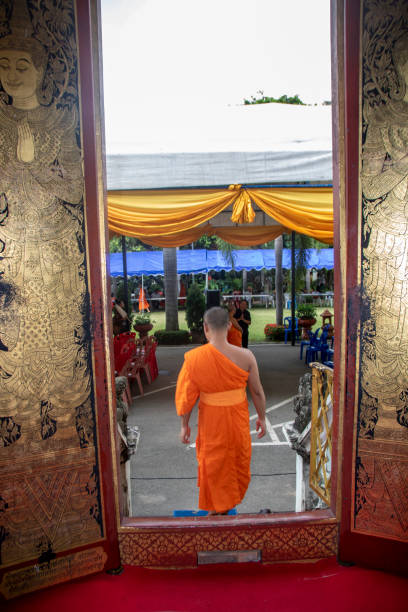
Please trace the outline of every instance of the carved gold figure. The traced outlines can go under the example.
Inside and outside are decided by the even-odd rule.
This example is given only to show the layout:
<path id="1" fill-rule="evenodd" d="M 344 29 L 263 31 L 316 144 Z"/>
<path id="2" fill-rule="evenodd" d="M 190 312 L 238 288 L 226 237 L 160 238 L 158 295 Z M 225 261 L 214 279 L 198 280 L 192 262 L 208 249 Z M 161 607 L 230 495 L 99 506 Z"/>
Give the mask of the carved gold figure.
<path id="1" fill-rule="evenodd" d="M 367 328 L 366 345 L 362 363 L 362 378 L 363 388 L 367 395 L 381 400 L 383 409 L 392 411 L 399 425 L 404 428 L 408 427 L 408 404 L 405 397 L 408 387 L 408 172 L 408 33 L 395 43 L 393 51 L 394 66 L 401 80 L 401 88 L 397 99 L 391 97 L 388 103 L 367 110 L 367 129 L 363 152 L 362 187 L 365 204 L 366 225 L 364 229 L 366 237 L 363 253 L 363 289 L 369 310 L 371 329 Z"/>
<path id="2" fill-rule="evenodd" d="M 91 352 L 90 298 L 88 289 L 84 215 L 84 183 L 81 154 L 78 80 L 74 4 L 69 0 L 57 4 L 52 0 L 6 0 L 0 15 L 0 567 L 36 558 L 41 563 L 51 561 L 58 552 L 97 541 L 103 534 L 95 424 Z"/>
<path id="3" fill-rule="evenodd" d="M 363 83 L 362 168 L 361 173 L 362 199 L 362 282 L 360 386 L 357 429 L 358 435 L 355 462 L 355 480 L 354 529 L 362 533 L 396 538 L 404 541 L 408 540 L 408 497 L 406 476 L 408 463 L 408 9 L 405 0 L 363 0 Z"/>
<path id="4" fill-rule="evenodd" d="M 31 412 L 38 411 L 42 439 L 52 436 L 57 429 L 58 415 L 63 415 L 66 405 L 79 407 L 87 400 L 90 390 L 89 371 L 83 339 L 85 288 L 82 212 L 83 181 L 81 159 L 76 133 L 78 118 L 74 109 L 57 108 L 55 104 L 44 106 L 40 103 L 39 95 L 47 62 L 46 50 L 35 40 L 11 35 L 0 39 L 0 82 L 9 99 L 0 104 L 0 193 L 3 221 L 0 227 L 1 254 L 0 271 L 4 294 L 13 296 L 5 310 L 0 335 L 2 346 L 0 353 L 0 387 L 1 415 L 18 421 L 15 414 L 25 407 Z"/>

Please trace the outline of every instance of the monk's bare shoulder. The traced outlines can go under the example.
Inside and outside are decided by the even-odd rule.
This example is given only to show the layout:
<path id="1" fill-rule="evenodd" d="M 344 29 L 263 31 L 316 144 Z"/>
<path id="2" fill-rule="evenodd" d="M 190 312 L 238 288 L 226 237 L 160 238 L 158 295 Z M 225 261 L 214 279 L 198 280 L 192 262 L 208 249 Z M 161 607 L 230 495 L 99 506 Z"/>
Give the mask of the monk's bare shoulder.
<path id="1" fill-rule="evenodd" d="M 241 368 L 247 371 L 250 371 L 251 367 L 255 360 L 253 353 L 249 349 L 235 346 L 236 345 L 228 345 L 229 357 Z"/>

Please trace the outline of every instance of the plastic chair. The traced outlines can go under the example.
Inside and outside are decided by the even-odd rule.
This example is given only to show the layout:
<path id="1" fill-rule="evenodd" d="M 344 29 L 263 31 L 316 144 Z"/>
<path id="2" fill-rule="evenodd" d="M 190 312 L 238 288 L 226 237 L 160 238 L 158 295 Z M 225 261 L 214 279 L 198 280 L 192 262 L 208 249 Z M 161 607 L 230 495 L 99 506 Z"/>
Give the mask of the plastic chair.
<path id="1" fill-rule="evenodd" d="M 300 360 L 302 360 L 303 356 L 303 350 L 305 346 L 310 346 L 312 335 L 313 337 L 313 333 L 311 330 L 307 329 L 305 332 L 309 339 L 307 340 L 301 340 L 300 349 Z"/>
<path id="2" fill-rule="evenodd" d="M 327 351 L 329 350 L 327 342 L 328 332 L 328 324 L 322 330 L 320 338 L 318 337 L 318 333 L 320 330 L 320 328 L 314 333 L 309 346 L 306 352 L 305 362 L 308 363 L 314 360 L 319 360 L 319 352 L 320 354 L 320 361 L 325 362 L 327 359 Z"/>
<path id="3" fill-rule="evenodd" d="M 291 333 L 292 329 L 292 318 L 290 317 L 285 317 L 284 320 L 284 341 L 285 345 L 287 343 L 288 335 Z M 299 319 L 295 317 L 295 336 L 297 340 L 299 337 L 298 320 Z"/>
<path id="4" fill-rule="evenodd" d="M 305 363 L 309 363 L 311 361 L 318 359 L 318 353 L 320 349 L 320 341 L 318 337 L 321 328 L 318 328 L 315 332 L 311 332 L 309 345 L 307 348 L 305 358 Z"/>
<path id="5" fill-rule="evenodd" d="M 322 333 L 320 339 L 320 358 L 322 362 L 329 360 L 327 355 L 329 350 L 328 341 L 328 337 L 329 325 L 325 325 L 323 328 Z"/>

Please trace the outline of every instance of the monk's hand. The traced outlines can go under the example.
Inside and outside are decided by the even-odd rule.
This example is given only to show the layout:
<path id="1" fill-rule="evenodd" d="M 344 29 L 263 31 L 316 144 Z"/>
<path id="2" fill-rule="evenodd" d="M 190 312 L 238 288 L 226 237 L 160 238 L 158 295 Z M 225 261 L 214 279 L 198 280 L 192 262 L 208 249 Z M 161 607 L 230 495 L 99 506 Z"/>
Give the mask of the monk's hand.
<path id="1" fill-rule="evenodd" d="M 266 425 L 265 418 L 261 419 L 262 418 L 258 418 L 256 422 L 256 425 L 257 437 L 260 438 L 264 437 L 266 433 Z"/>
<path id="2" fill-rule="evenodd" d="M 180 438 L 181 442 L 185 444 L 189 444 L 190 442 L 190 437 L 191 431 L 189 426 L 187 425 L 182 425 L 181 428 L 180 434 Z"/>

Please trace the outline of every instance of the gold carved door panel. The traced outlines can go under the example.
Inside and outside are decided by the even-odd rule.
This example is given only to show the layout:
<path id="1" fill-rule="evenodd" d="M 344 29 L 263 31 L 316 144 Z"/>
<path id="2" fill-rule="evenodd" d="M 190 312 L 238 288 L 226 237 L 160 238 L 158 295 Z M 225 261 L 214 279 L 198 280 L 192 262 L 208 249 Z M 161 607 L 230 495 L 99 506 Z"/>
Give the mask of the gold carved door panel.
<path id="1" fill-rule="evenodd" d="M 353 199 L 349 195 L 348 207 L 358 211 L 356 220 L 360 239 L 355 252 L 350 251 L 357 246 L 349 244 L 349 277 L 355 277 L 355 290 L 349 285 L 349 336 L 355 342 L 356 362 L 350 366 L 348 378 L 348 409 L 345 418 L 344 453 L 351 472 L 344 471 L 342 533 L 340 544 L 340 556 L 388 568 L 407 571 L 408 531 L 408 154 L 408 7 L 406 2 L 389 0 L 379 3 L 374 0 L 363 0 L 354 21 L 346 22 L 346 40 L 351 41 L 353 31 L 359 43 L 359 51 L 350 41 L 346 49 L 349 71 L 346 80 L 346 122 L 351 121 L 352 97 L 359 90 L 358 107 L 360 111 L 359 132 L 348 136 L 348 151 L 358 150 L 359 164 L 349 168 L 348 181 L 353 190 Z M 346 3 L 350 15 L 356 7 Z M 351 60 L 354 53 L 354 73 Z"/>
<path id="2" fill-rule="evenodd" d="M 0 32 L 0 456 L 0 592 L 7 597 L 104 568 L 111 552 L 107 540 L 107 523 L 114 517 L 104 502 L 98 428 L 109 416 L 98 408 L 106 403 L 106 383 L 96 390 L 95 353 L 99 340 L 91 331 L 102 312 L 93 306 L 103 288 L 89 279 L 98 257 L 91 251 L 87 229 L 91 219 L 97 224 L 97 202 L 92 200 L 84 172 L 91 172 L 87 158 L 84 164 L 84 137 L 80 107 L 93 102 L 81 97 L 78 48 L 78 10 L 84 11 L 87 3 L 69 0 L 59 3 L 30 0 L 10 0 L 2 3 Z M 92 79 L 91 58 L 83 52 L 81 65 Z M 22 571 L 11 568 L 23 564 Z"/>

